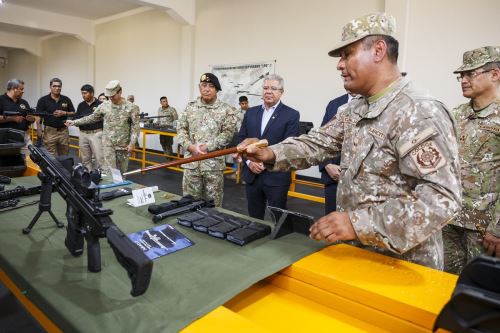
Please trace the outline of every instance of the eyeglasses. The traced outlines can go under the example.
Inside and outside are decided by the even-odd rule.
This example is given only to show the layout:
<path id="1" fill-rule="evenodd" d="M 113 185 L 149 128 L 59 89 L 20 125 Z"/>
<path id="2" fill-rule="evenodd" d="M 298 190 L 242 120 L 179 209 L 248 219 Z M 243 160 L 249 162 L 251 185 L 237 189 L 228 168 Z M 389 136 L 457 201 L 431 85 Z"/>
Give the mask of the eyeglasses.
<path id="1" fill-rule="evenodd" d="M 460 75 L 456 77 L 457 81 L 460 82 L 467 78 L 470 82 L 471 79 L 473 79 L 482 74 L 492 71 L 492 69 L 488 70 L 487 70 L 479 72 L 470 72 L 460 73 Z"/>
<path id="2" fill-rule="evenodd" d="M 278 87 L 270 86 L 272 87 L 267 86 L 263 86 L 263 90 L 266 91 L 270 90 L 274 92 L 277 91 L 281 91 L 282 89 Z"/>

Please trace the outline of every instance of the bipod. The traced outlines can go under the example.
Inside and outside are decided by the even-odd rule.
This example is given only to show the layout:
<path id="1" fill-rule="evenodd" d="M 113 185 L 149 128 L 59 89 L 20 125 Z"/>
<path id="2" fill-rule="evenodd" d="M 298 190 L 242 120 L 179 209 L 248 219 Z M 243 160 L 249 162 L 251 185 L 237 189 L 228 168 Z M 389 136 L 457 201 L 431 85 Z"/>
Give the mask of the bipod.
<path id="1" fill-rule="evenodd" d="M 39 209 L 38 211 L 28 226 L 22 229 L 22 234 L 29 234 L 43 212 L 48 212 L 52 218 L 58 228 L 64 227 L 64 223 L 59 221 L 51 210 L 52 183 L 52 182 L 43 172 L 39 172 L 38 177 L 42 182 L 40 194 Z"/>

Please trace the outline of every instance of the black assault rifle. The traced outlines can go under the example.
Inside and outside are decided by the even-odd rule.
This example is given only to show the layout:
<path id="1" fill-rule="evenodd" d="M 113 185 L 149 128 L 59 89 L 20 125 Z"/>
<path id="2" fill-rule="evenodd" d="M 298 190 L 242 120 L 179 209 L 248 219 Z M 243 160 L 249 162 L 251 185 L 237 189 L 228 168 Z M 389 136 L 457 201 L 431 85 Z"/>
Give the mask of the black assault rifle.
<path id="1" fill-rule="evenodd" d="M 132 283 L 131 296 L 138 296 L 144 293 L 148 288 L 152 272 L 153 263 L 112 221 L 110 216 L 114 211 L 102 207 L 97 188 L 90 178 L 90 172 L 80 164 L 66 168 L 48 152 L 45 148 L 29 145 L 30 157 L 41 169 L 42 178 L 47 178 L 50 184 L 61 196 L 67 202 L 67 211 L 68 223 L 65 244 L 70 253 L 74 256 L 80 256 L 83 252 L 83 244 L 85 239 L 87 243 L 88 270 L 92 272 L 100 272 L 101 264 L 99 238 L 106 238 L 112 249 L 119 263 L 125 268 Z"/>
<path id="2" fill-rule="evenodd" d="M 5 111 L 3 112 L 3 116 L 7 117 L 10 116 L 20 116 L 25 117 L 29 115 L 41 117 L 45 117 L 52 114 L 50 114 L 46 112 L 42 112 L 36 111 L 36 108 L 28 108 L 30 109 L 25 109 L 21 111 Z"/>

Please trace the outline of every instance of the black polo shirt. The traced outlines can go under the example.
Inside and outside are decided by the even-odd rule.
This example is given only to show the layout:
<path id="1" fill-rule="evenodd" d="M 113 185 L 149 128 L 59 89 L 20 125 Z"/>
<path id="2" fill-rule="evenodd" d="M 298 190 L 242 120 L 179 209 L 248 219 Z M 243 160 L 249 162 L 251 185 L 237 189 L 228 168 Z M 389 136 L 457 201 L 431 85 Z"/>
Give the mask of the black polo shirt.
<path id="1" fill-rule="evenodd" d="M 75 110 L 73 105 L 71 101 L 67 96 L 61 95 L 60 96 L 58 101 L 54 100 L 50 94 L 44 96 L 39 99 L 36 108 L 37 112 L 45 112 L 50 115 L 44 117 L 43 121 L 46 126 L 57 128 L 61 128 L 65 127 L 64 123 L 67 119 L 67 116 L 60 117 L 56 117 L 52 115 L 54 111 L 59 110 L 70 112 L 74 112 Z"/>
<path id="2" fill-rule="evenodd" d="M 19 99 L 16 101 L 12 100 L 7 94 L 0 95 L 0 113 L 2 116 L 4 111 L 17 111 L 22 112 L 25 116 L 27 111 L 28 111 L 30 107 L 28 102 L 23 99 Z M 25 131 L 28 129 L 31 123 L 24 119 L 21 123 L 14 122 L 10 122 L 0 123 L 0 128 L 12 128 Z"/>
<path id="3" fill-rule="evenodd" d="M 89 105 L 86 101 L 83 101 L 78 105 L 74 119 L 77 119 L 82 118 L 89 115 L 93 113 L 97 106 L 101 104 L 101 102 L 97 99 L 95 99 L 95 101 Z M 84 125 L 79 126 L 80 130 L 84 130 L 85 131 L 101 129 L 103 128 L 103 121 L 100 121 L 95 123 Z"/>

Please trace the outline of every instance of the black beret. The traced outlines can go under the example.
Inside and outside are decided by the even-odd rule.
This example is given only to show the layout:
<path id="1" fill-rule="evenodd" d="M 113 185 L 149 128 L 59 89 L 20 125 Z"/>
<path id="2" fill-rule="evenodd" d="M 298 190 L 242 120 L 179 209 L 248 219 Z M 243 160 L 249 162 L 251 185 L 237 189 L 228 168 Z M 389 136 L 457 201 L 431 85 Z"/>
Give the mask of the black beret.
<path id="1" fill-rule="evenodd" d="M 221 91 L 222 90 L 218 79 L 214 74 L 210 73 L 204 73 L 200 78 L 200 83 L 204 82 L 211 83 L 213 84 L 217 91 Z"/>

